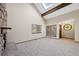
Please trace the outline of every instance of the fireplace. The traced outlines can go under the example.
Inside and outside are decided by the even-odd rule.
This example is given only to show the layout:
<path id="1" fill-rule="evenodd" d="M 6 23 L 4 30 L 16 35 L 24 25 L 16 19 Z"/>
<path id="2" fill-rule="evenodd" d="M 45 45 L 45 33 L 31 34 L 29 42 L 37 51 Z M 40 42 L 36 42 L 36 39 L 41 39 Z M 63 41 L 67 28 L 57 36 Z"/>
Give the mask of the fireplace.
<path id="1" fill-rule="evenodd" d="M 7 34 L 7 30 L 12 28 L 8 27 L 1 27 L 1 34 L 3 35 L 4 45 L 3 44 L 4 49 L 5 49 L 7 41 L 6 34 Z M 5 32 L 3 31 L 6 30 Z"/>
<path id="2" fill-rule="evenodd" d="M 2 55 L 4 50 L 6 49 L 7 39 L 6 34 L 7 36 L 7 30 L 12 28 L 6 27 L 0 27 L 1 32 L 0 37 L 0 55 Z"/>

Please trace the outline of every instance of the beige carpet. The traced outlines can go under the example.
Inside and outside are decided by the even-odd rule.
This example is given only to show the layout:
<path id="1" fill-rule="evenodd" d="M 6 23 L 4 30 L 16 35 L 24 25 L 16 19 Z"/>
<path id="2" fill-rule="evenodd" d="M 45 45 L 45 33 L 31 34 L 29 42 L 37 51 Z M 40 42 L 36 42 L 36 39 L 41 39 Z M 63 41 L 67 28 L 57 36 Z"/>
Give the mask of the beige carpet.
<path id="1" fill-rule="evenodd" d="M 40 38 L 42 39 L 34 40 L 30 41 L 18 44 L 14 45 L 16 44 L 11 44 L 11 43 L 7 45 L 7 47 L 3 55 L 8 56 L 79 56 L 79 43 L 75 43 L 73 40 L 67 39 L 56 39 L 44 38 Z"/>

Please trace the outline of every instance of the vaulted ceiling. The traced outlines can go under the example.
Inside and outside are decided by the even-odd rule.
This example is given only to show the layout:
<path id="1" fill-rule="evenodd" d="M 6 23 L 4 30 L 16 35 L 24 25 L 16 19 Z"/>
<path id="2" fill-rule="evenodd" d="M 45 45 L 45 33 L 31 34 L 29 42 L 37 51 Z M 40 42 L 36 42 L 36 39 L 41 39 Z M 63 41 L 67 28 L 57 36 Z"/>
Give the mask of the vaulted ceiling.
<path id="1" fill-rule="evenodd" d="M 49 20 L 49 19 L 63 14 L 74 11 L 79 9 L 78 5 L 79 7 L 79 4 L 77 3 L 73 3 L 71 4 L 70 4 L 61 8 L 57 10 L 57 9 L 53 12 L 51 12 L 45 15 L 43 15 L 43 18 L 47 19 L 45 20 Z M 42 14 L 43 14 L 48 11 L 52 9 L 53 11 L 53 7 L 54 8 L 58 6 L 63 3 L 53 3 L 53 5 L 47 9 L 45 9 L 43 5 L 41 4 L 43 3 L 38 3 L 34 4 L 34 5 L 41 15 Z M 58 8 L 59 8 L 60 7 L 58 7 Z"/>

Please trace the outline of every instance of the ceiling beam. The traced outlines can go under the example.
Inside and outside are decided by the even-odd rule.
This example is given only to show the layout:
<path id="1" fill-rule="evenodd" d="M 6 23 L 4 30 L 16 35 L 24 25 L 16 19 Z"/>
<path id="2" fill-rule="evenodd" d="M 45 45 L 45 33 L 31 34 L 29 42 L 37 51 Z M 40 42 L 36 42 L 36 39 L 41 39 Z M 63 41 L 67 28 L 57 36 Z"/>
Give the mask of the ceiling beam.
<path id="1" fill-rule="evenodd" d="M 61 3 L 61 4 L 49 10 L 42 14 L 41 15 L 41 16 L 45 16 L 49 14 L 58 10 L 71 4 L 73 3 Z"/>

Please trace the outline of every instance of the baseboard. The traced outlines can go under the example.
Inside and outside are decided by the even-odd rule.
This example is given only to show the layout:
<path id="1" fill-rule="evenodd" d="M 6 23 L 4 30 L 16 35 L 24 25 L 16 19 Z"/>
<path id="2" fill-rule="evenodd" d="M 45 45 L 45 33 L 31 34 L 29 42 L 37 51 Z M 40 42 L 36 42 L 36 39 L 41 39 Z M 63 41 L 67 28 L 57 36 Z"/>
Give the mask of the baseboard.
<path id="1" fill-rule="evenodd" d="M 68 39 L 72 39 L 74 38 L 63 37 L 62 38 Z"/>
<path id="2" fill-rule="evenodd" d="M 79 43 L 78 41 L 74 41 L 74 42 Z"/>
<path id="3" fill-rule="evenodd" d="M 34 39 L 21 42 L 15 43 L 18 44 L 26 42 L 32 41 L 44 38 L 46 37 L 42 37 Z"/>

